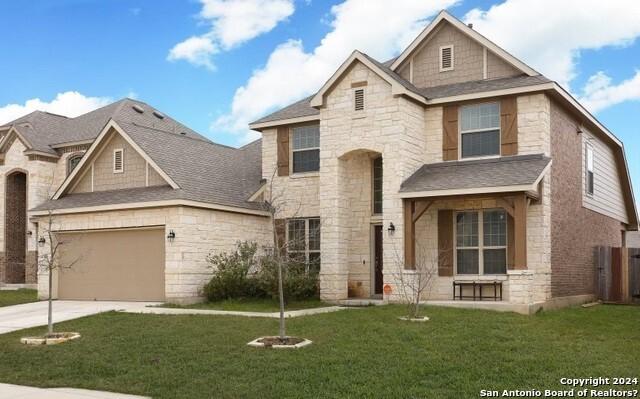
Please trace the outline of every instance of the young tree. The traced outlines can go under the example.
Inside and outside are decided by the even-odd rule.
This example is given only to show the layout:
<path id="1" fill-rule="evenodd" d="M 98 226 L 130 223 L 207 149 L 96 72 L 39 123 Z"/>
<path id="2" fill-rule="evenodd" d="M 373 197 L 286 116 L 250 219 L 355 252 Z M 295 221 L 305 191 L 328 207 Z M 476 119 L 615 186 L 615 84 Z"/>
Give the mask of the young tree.
<path id="1" fill-rule="evenodd" d="M 393 277 L 403 302 L 407 305 L 407 314 L 409 318 L 414 319 L 420 318 L 420 301 L 425 298 L 429 297 L 434 280 L 437 276 L 439 256 L 440 257 L 449 255 L 436 249 L 429 249 L 420 243 L 416 243 L 416 250 L 415 263 L 413 269 L 406 269 L 404 259 L 395 250 L 396 258 L 395 267 L 392 272 Z"/>
<path id="2" fill-rule="evenodd" d="M 42 229 L 40 239 L 44 239 L 46 245 L 48 242 L 48 250 L 42 253 L 38 253 L 38 269 L 48 273 L 48 335 L 54 334 L 53 313 L 53 274 L 54 270 L 71 269 L 80 259 L 80 257 L 64 263 L 61 258 L 61 249 L 70 242 L 68 239 L 63 239 L 61 235 L 56 234 L 54 227 L 55 223 L 53 209 L 48 209 L 46 217 L 39 222 L 39 229 Z M 44 220 L 44 226 L 41 224 Z"/>

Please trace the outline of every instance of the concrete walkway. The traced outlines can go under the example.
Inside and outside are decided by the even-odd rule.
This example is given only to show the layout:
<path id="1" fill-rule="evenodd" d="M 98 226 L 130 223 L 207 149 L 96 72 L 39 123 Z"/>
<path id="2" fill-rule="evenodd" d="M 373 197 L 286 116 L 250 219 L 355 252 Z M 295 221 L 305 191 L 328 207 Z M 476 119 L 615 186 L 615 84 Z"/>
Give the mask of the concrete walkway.
<path id="1" fill-rule="evenodd" d="M 127 313 L 150 314 L 175 315 L 218 315 L 266 318 L 280 318 L 279 312 L 258 312 L 236 311 L 230 311 L 184 308 L 167 308 L 152 306 L 154 307 L 131 307 L 122 311 Z M 290 311 L 285 311 L 285 317 L 289 318 L 328 313 L 344 310 L 350 308 L 338 306 L 325 307 Z"/>
<path id="2" fill-rule="evenodd" d="M 56 300 L 53 304 L 53 309 L 54 323 L 70 320 L 103 312 L 125 310 L 137 308 L 144 308 L 149 305 L 156 305 L 160 303 L 152 302 L 124 302 L 90 301 L 60 301 Z M 4 307 L 0 307 L 0 334 L 1 334 L 32 327 L 43 326 L 47 324 L 47 301 L 36 302 Z"/>
<path id="3" fill-rule="evenodd" d="M 7 399 L 145 399 L 146 397 L 107 392 L 68 388 L 50 388 L 46 389 L 0 383 L 0 398 Z"/>

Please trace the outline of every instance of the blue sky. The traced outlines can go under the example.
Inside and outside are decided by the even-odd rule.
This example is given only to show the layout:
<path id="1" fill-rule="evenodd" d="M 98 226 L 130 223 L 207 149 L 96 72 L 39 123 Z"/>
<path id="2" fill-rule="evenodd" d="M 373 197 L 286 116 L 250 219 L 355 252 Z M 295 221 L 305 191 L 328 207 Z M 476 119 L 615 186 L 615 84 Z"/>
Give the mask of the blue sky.
<path id="1" fill-rule="evenodd" d="M 628 0 L 611 3 L 597 1 L 533 2 L 521 0 L 487 1 L 425 0 L 396 0 L 392 2 L 365 0 L 328 1 L 310 0 L 242 0 L 231 5 L 227 0 L 158 1 L 148 0 L 36 0 L 0 2 L 0 15 L 9 16 L 12 23 L 3 30 L 0 51 L 6 57 L 0 68 L 0 119 L 18 116 L 36 106 L 60 113 L 73 114 L 130 95 L 150 104 L 222 144 L 240 145 L 257 136 L 246 129 L 247 122 L 306 95 L 318 87 L 354 47 L 383 60 L 397 54 L 442 7 L 462 19 L 475 22 L 473 27 L 551 78 L 562 83 L 585 102 L 605 125 L 624 141 L 638 198 L 640 194 L 640 72 L 640 2 Z M 253 19 L 265 26 L 240 25 Z M 198 40 L 177 47 L 192 37 Z M 77 92 L 57 99 L 58 94 Z"/>

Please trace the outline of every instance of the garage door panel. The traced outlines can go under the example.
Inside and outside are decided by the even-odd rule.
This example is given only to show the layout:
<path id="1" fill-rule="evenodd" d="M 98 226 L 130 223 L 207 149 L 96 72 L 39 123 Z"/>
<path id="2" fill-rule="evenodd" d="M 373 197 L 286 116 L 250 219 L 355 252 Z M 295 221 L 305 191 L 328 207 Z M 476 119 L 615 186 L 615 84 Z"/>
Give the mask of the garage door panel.
<path id="1" fill-rule="evenodd" d="M 58 297 L 62 299 L 118 300 L 163 301 L 165 296 L 164 272 L 165 254 L 163 229 L 143 230 L 131 230 L 99 231 L 58 234 L 62 243 L 60 247 L 60 258 L 63 265 L 73 264 L 72 268 L 60 268 L 58 276 L 59 286 Z"/>

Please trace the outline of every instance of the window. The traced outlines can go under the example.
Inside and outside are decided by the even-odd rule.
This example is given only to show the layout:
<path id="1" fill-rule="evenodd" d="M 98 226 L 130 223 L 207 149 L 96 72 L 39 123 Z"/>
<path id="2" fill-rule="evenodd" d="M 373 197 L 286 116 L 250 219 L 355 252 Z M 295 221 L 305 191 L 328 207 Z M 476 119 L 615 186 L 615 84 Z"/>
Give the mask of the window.
<path id="1" fill-rule="evenodd" d="M 488 275 L 506 273 L 507 245 L 507 216 L 505 210 L 486 210 L 481 212 L 471 211 L 460 212 L 456 214 L 456 266 L 457 274 Z"/>
<path id="2" fill-rule="evenodd" d="M 124 150 L 122 149 L 116 149 L 115 151 L 114 149 L 113 162 L 113 172 L 116 173 L 123 173 L 124 171 Z"/>
<path id="3" fill-rule="evenodd" d="M 373 160 L 373 214 L 382 214 L 383 202 L 383 161 L 381 156 Z"/>
<path id="4" fill-rule="evenodd" d="M 293 147 L 293 173 L 300 173 L 318 171 L 319 167 L 320 137 L 319 125 L 310 125 L 306 126 L 296 127 L 292 129 Z"/>
<path id="5" fill-rule="evenodd" d="M 500 155 L 500 108 L 499 103 L 485 103 L 481 104 L 460 107 L 461 156 L 462 158 L 469 157 L 474 157 Z"/>
<path id="6" fill-rule="evenodd" d="M 354 92 L 354 110 L 357 111 L 363 111 L 365 107 L 365 96 L 364 89 L 355 89 Z"/>
<path id="7" fill-rule="evenodd" d="M 308 219 L 289 219 L 287 225 L 287 250 L 288 254 L 291 259 L 296 259 L 306 264 L 307 272 L 319 272 L 320 266 L 320 241 L 321 237 L 320 232 L 320 218 L 310 218 Z"/>
<path id="8" fill-rule="evenodd" d="M 67 159 L 67 175 L 69 175 L 77 166 L 80 162 L 82 158 L 82 155 L 78 154 L 79 155 L 73 155 Z"/>
<path id="9" fill-rule="evenodd" d="M 440 47 L 440 70 L 441 72 L 453 70 L 454 68 L 454 49 L 453 45 L 444 46 Z"/>
<path id="10" fill-rule="evenodd" d="M 586 149 L 586 157 L 585 155 L 586 168 L 585 166 L 586 174 L 585 179 L 586 191 L 588 195 L 594 195 L 594 158 L 593 147 L 589 144 L 587 144 Z"/>

